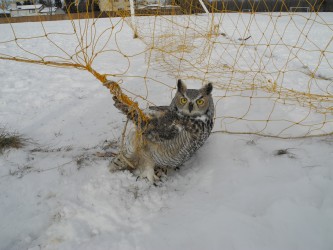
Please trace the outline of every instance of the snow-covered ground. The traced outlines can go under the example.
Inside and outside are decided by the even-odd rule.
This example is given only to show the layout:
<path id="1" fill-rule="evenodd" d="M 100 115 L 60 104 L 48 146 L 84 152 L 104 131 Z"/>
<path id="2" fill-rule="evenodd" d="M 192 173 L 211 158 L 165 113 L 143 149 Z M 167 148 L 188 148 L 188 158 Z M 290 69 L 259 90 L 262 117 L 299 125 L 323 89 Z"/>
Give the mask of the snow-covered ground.
<path id="1" fill-rule="evenodd" d="M 126 172 L 110 173 L 107 168 L 110 157 L 100 157 L 99 152 L 117 152 L 117 147 L 124 123 L 124 118 L 113 106 L 111 95 L 90 73 L 73 69 L 55 68 L 0 60 L 0 125 L 10 131 L 18 132 L 30 140 L 24 149 L 5 151 L 0 157 L 0 249 L 8 250 L 69 249 L 227 249 L 248 250 L 275 249 L 328 250 L 333 248 L 333 136 L 289 140 L 248 135 L 236 135 L 213 133 L 200 151 L 178 171 L 171 174 L 157 187 Z M 132 39 L 132 34 L 127 24 L 118 25 L 119 19 L 100 19 L 96 27 L 104 29 L 112 24 L 117 28 L 112 32 L 109 46 L 116 46 L 117 51 L 110 49 L 95 60 L 94 67 L 100 72 L 110 73 L 124 80 L 123 88 L 142 96 L 138 100 L 143 107 L 146 103 L 144 99 L 160 105 L 168 105 L 171 99 L 171 89 L 176 81 L 171 73 L 156 70 L 151 61 L 147 61 L 146 47 L 140 40 Z M 38 38 L 19 41 L 19 45 L 36 55 L 28 55 L 17 49 L 15 42 L 1 43 L 10 39 L 12 33 L 10 25 L 0 25 L 0 53 L 12 55 L 19 53 L 23 56 L 50 55 L 61 53 L 46 38 Z M 77 50 L 74 37 L 68 35 L 71 25 L 69 21 L 43 23 L 47 32 L 54 32 L 53 39 L 71 55 Z M 43 35 L 44 31 L 39 23 L 23 23 L 13 25 L 17 37 L 25 37 Z M 305 108 L 295 106 L 290 113 L 290 108 L 276 109 L 277 115 L 292 120 L 298 115 L 302 118 Z M 231 96 L 225 106 L 217 104 L 218 112 L 233 110 L 237 113 L 245 103 Z M 253 113 L 270 113 L 269 99 L 261 105 L 254 106 Z M 332 116 L 328 113 L 326 120 L 328 127 L 332 129 Z M 222 96 L 223 90 L 214 89 L 214 97 Z M 188 81 L 189 86 L 198 87 L 200 83 Z M 332 20 L 333 14 L 326 15 Z"/>

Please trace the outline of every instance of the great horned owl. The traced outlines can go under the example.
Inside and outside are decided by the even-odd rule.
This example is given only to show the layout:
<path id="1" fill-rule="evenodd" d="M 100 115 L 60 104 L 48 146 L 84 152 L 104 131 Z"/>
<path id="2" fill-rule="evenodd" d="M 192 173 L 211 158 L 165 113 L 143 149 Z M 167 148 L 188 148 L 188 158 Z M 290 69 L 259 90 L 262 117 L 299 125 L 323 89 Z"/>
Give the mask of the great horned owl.
<path id="1" fill-rule="evenodd" d="M 159 106 L 149 107 L 147 114 L 150 119 L 148 123 L 140 122 L 137 115 L 133 114 L 128 106 L 124 105 L 115 97 L 114 98 L 116 107 L 128 116 L 128 117 L 135 125 L 135 130 L 129 133 L 126 139 L 125 147 L 114 160 L 109 165 L 111 171 L 123 169 L 127 169 L 135 171 L 139 176 L 148 178 L 152 182 L 158 179 L 154 171 L 155 168 L 177 168 L 192 156 L 204 143 L 210 134 L 213 126 L 214 106 L 211 93 L 213 88 L 211 82 L 199 89 L 188 89 L 181 79 L 177 81 L 177 92 L 169 106 Z M 137 131 L 140 131 L 139 136 Z"/>

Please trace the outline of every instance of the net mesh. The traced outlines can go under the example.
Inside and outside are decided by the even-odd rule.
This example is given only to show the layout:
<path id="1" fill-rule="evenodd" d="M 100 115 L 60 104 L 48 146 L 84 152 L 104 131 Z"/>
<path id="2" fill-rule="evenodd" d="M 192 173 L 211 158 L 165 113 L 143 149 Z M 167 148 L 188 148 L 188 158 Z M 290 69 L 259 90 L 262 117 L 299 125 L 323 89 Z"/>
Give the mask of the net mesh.
<path id="1" fill-rule="evenodd" d="M 324 1 L 273 1 L 203 1 L 185 0 L 166 2 L 162 5 L 148 5 L 141 9 L 136 5 L 135 16 L 130 16 L 128 11 L 119 11 L 113 14 L 122 18 L 105 17 L 105 13 L 97 13 L 92 17 L 90 13 L 68 14 L 70 20 L 63 24 L 51 26 L 42 21 L 41 16 L 35 33 L 28 36 L 21 36 L 13 18 L 6 17 L 8 23 L 3 30 L 7 34 L 0 39 L 0 59 L 42 64 L 59 67 L 71 67 L 88 71 L 104 84 L 120 101 L 129 106 L 144 119 L 148 119 L 134 100 L 139 101 L 142 107 L 146 105 L 161 105 L 150 93 L 152 88 L 158 88 L 172 92 L 177 78 L 200 84 L 212 82 L 216 90 L 214 97 L 216 107 L 215 124 L 214 130 L 229 133 L 244 133 L 287 138 L 333 134 L 333 14 L 321 12 Z M 133 54 L 122 42 L 122 33 L 128 33 L 127 25 L 131 27 L 137 38 L 132 40 L 140 48 Z M 143 56 L 145 56 L 145 69 L 140 71 L 129 70 Z M 143 93 L 135 93 L 128 81 L 143 85 Z M 31 40 L 48 48 L 43 50 L 31 46 Z M 113 67 L 113 63 L 120 58 L 123 62 L 123 66 L 119 68 Z M 108 62 L 107 67 L 100 67 L 100 61 Z M 301 9 L 306 9 L 310 12 L 297 12 Z M 41 51 L 50 51 L 41 55 Z M 67 43 L 63 44 L 65 36 Z"/>

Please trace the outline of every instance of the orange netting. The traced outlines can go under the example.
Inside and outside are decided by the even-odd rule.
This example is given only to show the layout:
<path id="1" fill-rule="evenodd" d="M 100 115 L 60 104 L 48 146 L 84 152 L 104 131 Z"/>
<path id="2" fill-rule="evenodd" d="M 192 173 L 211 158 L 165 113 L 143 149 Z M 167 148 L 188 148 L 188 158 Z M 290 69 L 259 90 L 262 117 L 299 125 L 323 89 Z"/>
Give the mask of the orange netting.
<path id="1" fill-rule="evenodd" d="M 322 11 L 326 4 L 324 0 L 312 1 L 225 0 L 219 1 L 172 0 L 153 5 L 143 1 L 135 1 L 134 15 L 130 17 L 130 10 L 120 10 L 106 14 L 102 12 L 94 14 L 92 18 L 85 18 L 88 13 L 68 14 L 67 29 L 50 28 L 40 15 L 40 30 L 26 37 L 19 34 L 13 18 L 7 17 L 7 28 L 12 34 L 0 37 L 0 45 L 15 46 L 15 54 L 0 49 L 0 59 L 40 64 L 59 67 L 71 67 L 90 72 L 109 89 L 112 94 L 125 104 L 132 107 L 143 119 L 148 119 L 133 98 L 149 104 L 159 104 L 149 93 L 151 88 L 159 86 L 172 92 L 174 84 L 156 76 L 155 71 L 174 79 L 179 78 L 201 84 L 212 82 L 217 90 L 214 97 L 216 101 L 216 121 L 215 130 L 231 133 L 244 133 L 283 137 L 300 137 L 333 134 L 333 14 Z M 127 25 L 131 27 L 141 46 L 134 54 L 124 48 L 118 35 L 124 32 L 128 32 Z M 27 45 L 31 39 L 47 44 L 52 52 L 46 55 Z M 126 79 L 137 79 L 142 84 L 145 94 L 135 93 L 126 83 Z M 143 55 L 145 56 L 145 70 L 134 73 L 128 69 Z M 124 67 L 120 70 L 112 67 L 112 56 L 124 59 Z M 102 57 L 103 61 L 110 54 L 110 64 L 108 68 L 100 68 L 98 62 Z M 69 41 L 70 47 L 61 43 L 63 36 Z M 117 84 L 123 79 L 122 85 Z"/>

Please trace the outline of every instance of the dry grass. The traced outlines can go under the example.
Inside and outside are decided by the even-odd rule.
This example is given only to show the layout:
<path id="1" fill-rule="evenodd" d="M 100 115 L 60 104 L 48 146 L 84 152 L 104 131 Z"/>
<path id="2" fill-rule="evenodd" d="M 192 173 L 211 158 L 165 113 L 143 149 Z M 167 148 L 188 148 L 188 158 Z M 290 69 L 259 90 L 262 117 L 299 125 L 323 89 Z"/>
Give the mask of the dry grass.
<path id="1" fill-rule="evenodd" d="M 13 148 L 17 149 L 21 148 L 26 144 L 27 140 L 23 136 L 16 133 L 10 133 L 4 130 L 5 129 L 0 129 L 0 154 L 2 154 L 4 150 L 10 149 Z"/>

